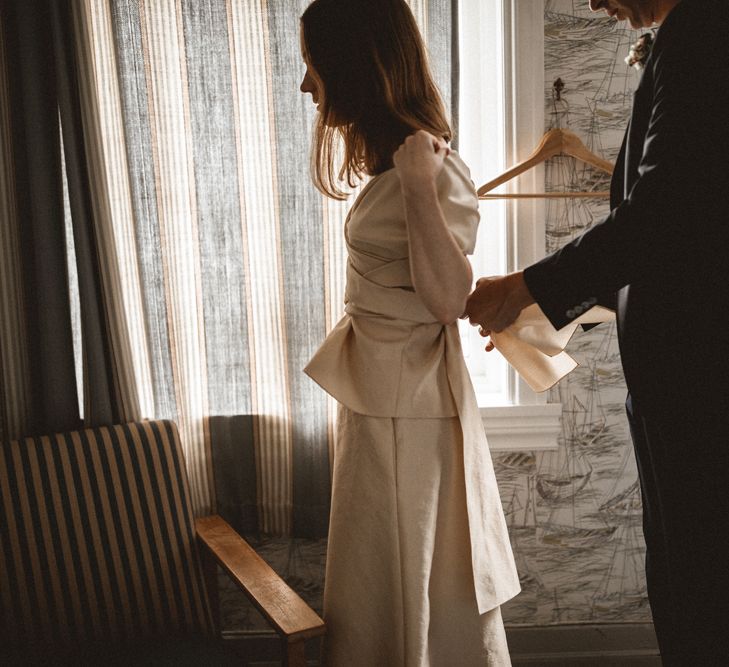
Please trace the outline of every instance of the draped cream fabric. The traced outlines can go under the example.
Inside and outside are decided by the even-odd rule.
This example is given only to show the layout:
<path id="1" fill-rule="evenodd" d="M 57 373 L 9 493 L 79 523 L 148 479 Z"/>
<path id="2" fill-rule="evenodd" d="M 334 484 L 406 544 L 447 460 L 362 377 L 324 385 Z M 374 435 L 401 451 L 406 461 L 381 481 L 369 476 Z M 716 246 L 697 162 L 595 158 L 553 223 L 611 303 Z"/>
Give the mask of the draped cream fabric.
<path id="1" fill-rule="evenodd" d="M 412 418 L 459 417 L 462 434 L 468 520 L 475 591 L 480 614 L 513 597 L 520 589 L 491 460 L 473 388 L 463 358 L 456 323 L 444 326 L 437 322 L 413 290 L 409 269 L 407 231 L 399 179 L 394 168 L 372 179 L 360 195 L 348 216 L 345 231 L 349 260 L 347 270 L 346 313 L 305 368 L 307 373 L 347 408 L 359 414 L 375 417 Z M 464 252 L 473 252 L 478 224 L 478 200 L 467 168 L 454 152 L 445 161 L 437 182 L 439 201 L 449 228 Z"/>
<path id="2" fill-rule="evenodd" d="M 324 663 L 333 667 L 443 667 L 506 667 L 511 664 L 499 606 L 483 614 L 479 613 L 473 582 L 460 418 L 396 419 L 361 416 L 340 405 L 337 424 L 338 442 L 334 465 L 331 522 L 327 553 L 323 612 L 328 631 L 324 640 Z"/>

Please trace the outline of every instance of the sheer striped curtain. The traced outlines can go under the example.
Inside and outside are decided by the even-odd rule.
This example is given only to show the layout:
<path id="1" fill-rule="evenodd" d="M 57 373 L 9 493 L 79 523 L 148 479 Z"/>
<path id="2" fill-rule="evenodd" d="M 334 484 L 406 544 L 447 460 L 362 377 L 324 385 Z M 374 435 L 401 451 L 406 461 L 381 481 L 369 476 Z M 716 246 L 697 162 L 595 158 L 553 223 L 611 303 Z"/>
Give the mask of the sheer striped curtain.
<path id="1" fill-rule="evenodd" d="M 174 419 L 180 428 L 197 512 L 207 511 L 213 503 L 210 457 L 210 417 L 253 414 L 257 494 L 261 530 L 267 533 L 325 535 L 328 510 L 334 406 L 301 369 L 342 312 L 344 279 L 343 218 L 349 204 L 329 201 L 314 190 L 309 177 L 309 143 L 315 108 L 298 90 L 302 71 L 297 22 L 307 0 L 81 0 L 89 73 L 98 101 L 98 127 L 110 204 L 113 235 L 122 277 L 121 300 L 128 319 L 140 405 L 143 416 Z M 450 101 L 452 0 L 414 0 L 410 3 L 426 38 L 436 74 L 445 97 Z"/>

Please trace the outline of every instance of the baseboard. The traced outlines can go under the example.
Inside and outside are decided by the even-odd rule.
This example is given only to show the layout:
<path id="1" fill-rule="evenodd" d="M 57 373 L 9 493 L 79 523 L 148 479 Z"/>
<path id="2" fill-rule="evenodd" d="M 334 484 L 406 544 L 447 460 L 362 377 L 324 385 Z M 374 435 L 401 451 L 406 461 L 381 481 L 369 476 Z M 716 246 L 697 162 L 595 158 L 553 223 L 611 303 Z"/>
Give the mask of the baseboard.
<path id="1" fill-rule="evenodd" d="M 660 667 L 661 663 L 652 623 L 616 623 L 612 624 L 585 624 L 542 626 L 506 626 L 506 632 L 513 667 Z M 223 637 L 240 646 L 248 667 L 280 667 L 280 641 L 274 633 L 225 632 Z M 318 641 L 307 642 L 307 664 L 312 667 L 318 665 L 319 649 Z"/>
<path id="2" fill-rule="evenodd" d="M 584 667 L 598 666 L 605 667 L 661 666 L 655 634 L 652 623 L 617 623 L 613 624 L 587 624 L 540 626 L 515 626 L 506 628 L 510 652 L 514 667 L 525 665 Z"/>

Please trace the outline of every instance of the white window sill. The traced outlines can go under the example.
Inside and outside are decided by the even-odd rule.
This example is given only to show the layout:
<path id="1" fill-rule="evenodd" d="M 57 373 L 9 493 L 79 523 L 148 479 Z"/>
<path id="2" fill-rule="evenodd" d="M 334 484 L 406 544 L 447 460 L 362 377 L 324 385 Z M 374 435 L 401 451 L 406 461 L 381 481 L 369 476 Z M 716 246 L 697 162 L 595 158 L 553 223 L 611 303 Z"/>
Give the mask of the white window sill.
<path id="1" fill-rule="evenodd" d="M 562 404 L 547 403 L 536 405 L 516 405 L 479 407 L 490 448 L 495 451 L 544 450 L 558 450 L 558 438 L 561 428 Z"/>

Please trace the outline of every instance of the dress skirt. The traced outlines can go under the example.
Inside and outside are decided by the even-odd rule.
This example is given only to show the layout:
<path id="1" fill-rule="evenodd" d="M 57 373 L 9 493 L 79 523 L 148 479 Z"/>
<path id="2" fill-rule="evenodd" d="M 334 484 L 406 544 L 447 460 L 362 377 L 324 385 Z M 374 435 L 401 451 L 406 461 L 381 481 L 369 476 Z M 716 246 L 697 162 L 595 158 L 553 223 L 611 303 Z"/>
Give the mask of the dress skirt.
<path id="1" fill-rule="evenodd" d="M 379 418 L 361 415 L 339 406 L 337 447 L 334 459 L 332 501 L 324 595 L 324 615 L 327 626 L 325 653 L 327 667 L 502 667 L 511 665 L 499 606 L 479 616 L 475 594 L 468 527 L 461 427 L 458 418 L 421 419 Z"/>

